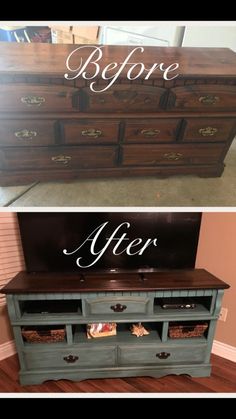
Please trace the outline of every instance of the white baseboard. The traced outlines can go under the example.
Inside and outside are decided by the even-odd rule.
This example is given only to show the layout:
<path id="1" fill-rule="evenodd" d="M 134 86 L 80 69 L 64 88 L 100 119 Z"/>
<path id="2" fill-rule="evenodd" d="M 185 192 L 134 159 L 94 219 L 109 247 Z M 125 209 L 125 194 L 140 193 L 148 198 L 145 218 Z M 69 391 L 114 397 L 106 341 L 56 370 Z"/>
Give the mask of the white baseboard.
<path id="1" fill-rule="evenodd" d="M 0 360 L 2 360 L 11 356 L 15 354 L 16 353 L 16 349 L 14 340 L 12 340 L 0 345 Z"/>
<path id="2" fill-rule="evenodd" d="M 236 362 L 236 347 L 231 346 L 218 341 L 214 340 L 212 349 L 212 353 L 219 356 L 227 359 L 231 361 Z"/>

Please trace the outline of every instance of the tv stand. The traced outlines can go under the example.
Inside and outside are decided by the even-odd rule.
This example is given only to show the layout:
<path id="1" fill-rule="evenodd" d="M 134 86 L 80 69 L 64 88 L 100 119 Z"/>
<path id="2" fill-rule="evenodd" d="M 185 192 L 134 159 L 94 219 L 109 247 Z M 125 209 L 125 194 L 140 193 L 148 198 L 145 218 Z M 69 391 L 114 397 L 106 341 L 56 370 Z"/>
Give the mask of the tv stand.
<path id="1" fill-rule="evenodd" d="M 187 374 L 197 377 L 209 376 L 211 372 L 210 356 L 217 320 L 219 316 L 224 290 L 228 285 L 203 269 L 144 273 L 117 273 L 113 282 L 110 275 L 98 273 L 84 274 L 80 277 L 84 281 L 78 280 L 78 274 L 52 273 L 31 273 L 21 272 L 1 291 L 7 295 L 8 311 L 13 330 L 20 363 L 20 384 L 25 385 L 38 384 L 48 380 L 70 379 L 75 381 L 94 378 L 145 376 L 159 377 L 169 374 Z M 117 335 L 88 339 L 86 333 L 86 324 L 99 323 L 117 323 Z M 137 337 L 131 333 L 130 327 L 140 322 L 149 333 L 147 336 Z M 39 343 L 28 341 L 25 336 L 26 329 L 32 337 L 36 333 L 42 339 Z M 53 341 L 45 341 L 45 330 L 50 330 L 49 338 Z M 192 308 L 181 308 L 181 304 L 188 304 L 191 299 Z M 173 303 L 177 307 L 164 307 L 165 303 Z"/>

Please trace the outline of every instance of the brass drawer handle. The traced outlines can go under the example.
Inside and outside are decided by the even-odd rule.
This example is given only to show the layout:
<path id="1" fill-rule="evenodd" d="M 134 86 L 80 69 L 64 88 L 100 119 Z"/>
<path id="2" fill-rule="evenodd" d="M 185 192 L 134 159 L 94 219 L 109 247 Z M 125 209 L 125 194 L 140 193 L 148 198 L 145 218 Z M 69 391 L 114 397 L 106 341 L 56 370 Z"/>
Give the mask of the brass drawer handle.
<path id="1" fill-rule="evenodd" d="M 40 96 L 23 96 L 25 97 L 21 97 L 21 102 L 29 106 L 41 106 L 41 104 L 45 102 L 45 98 Z"/>
<path id="2" fill-rule="evenodd" d="M 165 153 L 163 156 L 165 159 L 175 161 L 180 160 L 183 156 L 184 155 L 180 153 L 176 153 L 173 152 L 169 153 Z"/>
<path id="3" fill-rule="evenodd" d="M 84 130 L 81 132 L 83 136 L 91 137 L 93 138 L 97 138 L 102 135 L 102 131 L 94 129 L 87 129 L 89 130 Z"/>
<path id="4" fill-rule="evenodd" d="M 126 305 L 122 305 L 118 303 L 118 304 L 115 305 L 110 307 L 114 312 L 123 312 L 127 307 Z"/>
<path id="5" fill-rule="evenodd" d="M 60 163 L 65 165 L 69 163 L 72 158 L 71 156 L 59 155 L 58 156 L 54 156 L 50 159 L 53 161 L 57 163 Z"/>
<path id="6" fill-rule="evenodd" d="M 80 358 L 77 356 L 70 355 L 62 358 L 68 363 L 73 363 L 75 362 Z"/>
<path id="7" fill-rule="evenodd" d="M 207 105 L 213 105 L 217 103 L 220 99 L 218 96 L 208 95 L 204 96 L 203 96 L 199 98 L 199 102 L 200 102 Z"/>
<path id="8" fill-rule="evenodd" d="M 207 128 L 203 128 L 199 129 L 199 133 L 203 136 L 214 136 L 218 131 L 218 129 L 217 128 L 209 127 L 205 127 Z"/>
<path id="9" fill-rule="evenodd" d="M 156 356 L 157 357 L 160 359 L 167 359 L 170 355 L 170 353 L 164 352 L 160 352 L 162 353 L 157 353 Z"/>
<path id="10" fill-rule="evenodd" d="M 32 131 L 25 129 L 17 131 L 13 134 L 19 139 L 28 139 L 30 140 L 37 136 L 37 132 L 36 131 Z"/>
<path id="11" fill-rule="evenodd" d="M 156 135 L 160 134 L 161 131 L 157 129 L 153 129 L 151 128 L 149 129 L 145 129 L 141 130 L 141 134 L 143 134 L 145 136 L 149 137 L 158 136 Z"/>

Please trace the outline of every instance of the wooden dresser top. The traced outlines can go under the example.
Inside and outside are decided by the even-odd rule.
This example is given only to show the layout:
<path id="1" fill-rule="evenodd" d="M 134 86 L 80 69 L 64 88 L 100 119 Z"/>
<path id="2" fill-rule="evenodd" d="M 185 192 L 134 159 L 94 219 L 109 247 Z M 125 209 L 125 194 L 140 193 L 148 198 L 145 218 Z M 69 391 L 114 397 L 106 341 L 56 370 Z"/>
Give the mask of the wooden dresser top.
<path id="1" fill-rule="evenodd" d="M 60 273 L 31 273 L 21 272 L 0 291 L 5 294 L 30 293 L 47 293 L 67 292 L 122 291 L 144 291 L 194 289 L 220 289 L 229 288 L 229 285 L 203 269 L 195 269 L 191 270 L 178 270 L 147 273 L 144 273 L 144 281 L 139 273 L 96 274 L 85 274 L 83 278 L 81 277 L 80 273 L 76 274 Z M 82 283 L 81 279 L 85 279 Z"/>
<path id="2" fill-rule="evenodd" d="M 180 76 L 203 77 L 205 76 L 232 77 L 236 76 L 236 53 L 229 49 L 223 48 L 211 48 L 165 47 L 144 47 L 144 52 L 136 51 L 134 55 L 131 57 L 130 62 L 143 62 L 147 68 L 151 68 L 154 63 L 164 63 L 165 67 L 175 62 L 179 63 L 179 67 L 178 72 Z M 65 63 L 68 56 L 72 51 L 79 47 L 79 45 L 51 44 L 41 43 L 14 43 L 0 42 L 0 74 L 35 74 L 55 76 L 63 76 L 67 69 Z M 117 62 L 120 64 L 134 48 L 134 46 L 101 46 L 103 52 L 103 56 L 99 63 L 103 68 L 111 62 Z M 73 67 L 79 67 L 80 57 L 85 61 L 91 52 L 91 48 L 85 48 L 72 58 L 71 63 Z M 149 78 L 157 78 L 162 77 L 163 73 L 157 70 Z M 126 76 L 128 68 L 127 65 L 121 76 Z M 139 78 L 145 77 L 146 73 L 142 73 Z M 94 64 L 88 70 L 94 71 Z M 138 65 L 138 72 L 140 68 Z"/>

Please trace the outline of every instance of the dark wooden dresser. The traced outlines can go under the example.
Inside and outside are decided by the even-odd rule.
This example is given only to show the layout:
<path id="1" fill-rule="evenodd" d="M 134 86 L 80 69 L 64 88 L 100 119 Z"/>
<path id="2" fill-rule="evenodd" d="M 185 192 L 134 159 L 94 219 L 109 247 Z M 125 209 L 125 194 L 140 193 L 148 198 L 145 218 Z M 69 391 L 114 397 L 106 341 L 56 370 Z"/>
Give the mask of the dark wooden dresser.
<path id="1" fill-rule="evenodd" d="M 14 185 L 36 181 L 93 177 L 153 175 L 160 176 L 194 174 L 206 177 L 220 176 L 224 168 L 224 158 L 236 132 L 236 54 L 229 49 L 191 48 L 169 48 L 145 47 L 143 52 L 137 50 L 129 62 L 144 63 L 145 68 L 151 68 L 154 63 L 164 63 L 165 67 L 175 62 L 179 63 L 179 69 L 169 75 L 180 74 L 171 80 L 164 80 L 163 71 L 157 70 L 146 80 L 147 72 L 142 72 L 136 79 L 127 80 L 128 64 L 108 90 L 94 93 L 90 88 L 91 80 L 78 77 L 72 80 L 66 80 L 64 74 L 68 72 L 66 62 L 69 53 L 79 46 L 67 45 L 0 43 L 0 185 Z M 129 46 L 106 46 L 102 48 L 103 55 L 99 63 L 101 70 L 94 80 L 96 88 L 102 90 L 109 82 L 101 78 L 103 68 L 113 62 L 122 63 L 133 48 Z M 81 59 L 85 62 L 90 52 L 86 47 L 74 56 L 73 67 L 78 67 Z M 86 70 L 88 74 L 94 74 L 94 64 L 91 63 Z M 134 71 L 140 72 L 139 65 Z"/>

